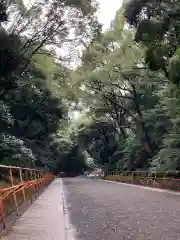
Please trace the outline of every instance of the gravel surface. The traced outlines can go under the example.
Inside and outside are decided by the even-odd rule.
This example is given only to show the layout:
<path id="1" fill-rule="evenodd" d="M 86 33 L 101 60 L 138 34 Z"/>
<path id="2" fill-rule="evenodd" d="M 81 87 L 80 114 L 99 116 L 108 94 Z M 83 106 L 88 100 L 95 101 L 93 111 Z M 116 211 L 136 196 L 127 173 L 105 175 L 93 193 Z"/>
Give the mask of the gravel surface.
<path id="1" fill-rule="evenodd" d="M 66 200 L 68 209 L 69 209 L 70 221 L 74 230 L 76 240 L 118 240 L 122 239 L 133 240 L 180 240 L 180 196 L 165 192 L 162 193 L 131 186 L 127 186 L 90 179 L 82 178 L 68 178 L 63 180 Z"/>

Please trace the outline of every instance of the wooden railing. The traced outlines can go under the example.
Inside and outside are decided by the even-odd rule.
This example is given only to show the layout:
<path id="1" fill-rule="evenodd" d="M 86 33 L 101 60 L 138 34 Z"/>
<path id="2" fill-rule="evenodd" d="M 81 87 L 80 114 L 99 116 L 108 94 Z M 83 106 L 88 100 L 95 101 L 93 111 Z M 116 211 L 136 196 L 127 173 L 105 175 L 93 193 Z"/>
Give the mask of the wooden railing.
<path id="1" fill-rule="evenodd" d="M 42 189 L 50 183 L 55 177 L 49 172 L 42 170 L 23 168 L 10 166 L 0 165 L 0 178 L 1 176 L 0 183 L 0 219 L 3 229 L 7 228 L 6 227 L 6 219 L 8 215 L 15 211 L 18 216 L 19 214 L 19 208 L 23 202 L 30 200 L 31 202 L 35 199 Z"/>
<path id="2" fill-rule="evenodd" d="M 131 171 L 133 172 L 128 171 L 124 172 L 114 171 L 110 171 L 108 172 L 104 172 L 104 179 L 107 180 L 115 181 L 125 183 L 131 184 L 142 185 L 156 188 L 167 189 L 178 191 L 180 191 L 180 171 L 173 171 L 157 172 L 137 171 Z"/>

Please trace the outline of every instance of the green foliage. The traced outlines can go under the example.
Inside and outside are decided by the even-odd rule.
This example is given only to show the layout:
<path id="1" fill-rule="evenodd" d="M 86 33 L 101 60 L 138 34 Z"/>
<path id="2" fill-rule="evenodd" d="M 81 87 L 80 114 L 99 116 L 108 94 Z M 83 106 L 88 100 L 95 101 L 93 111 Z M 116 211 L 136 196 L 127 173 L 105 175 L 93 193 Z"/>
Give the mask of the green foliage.
<path id="1" fill-rule="evenodd" d="M 169 63 L 168 67 L 169 77 L 172 83 L 177 84 L 180 82 L 180 49 L 177 49 L 177 50 L 173 56 L 169 59 Z"/>
<path id="2" fill-rule="evenodd" d="M 100 28 L 95 16 L 96 6 L 90 1 L 85 2 L 80 1 L 37 1 L 32 5 L 25 6 L 23 1 L 1 1 L 0 6 L 0 79 L 1 83 L 0 92 L 0 164 L 15 165 L 26 167 L 43 167 L 52 171 L 81 172 L 83 168 L 86 168 L 86 159 L 84 153 L 71 136 L 67 134 L 67 126 L 69 126 L 69 119 L 68 115 L 70 108 L 68 108 L 71 98 L 65 93 L 69 92 L 68 80 L 71 70 L 64 66 L 65 61 L 67 66 L 66 59 L 55 52 L 54 49 L 64 47 L 69 40 L 75 44 L 80 43 L 84 37 L 92 38 L 96 35 Z M 74 31 L 74 39 L 68 35 Z"/>
<path id="3" fill-rule="evenodd" d="M 2 0 L 0 4 L 0 23 L 3 22 L 7 21 L 7 8 L 5 0 Z"/>
<path id="4" fill-rule="evenodd" d="M 129 170 L 155 168 L 170 169 L 178 169 L 179 163 L 178 151 L 179 144 L 178 139 L 179 91 L 176 91 L 177 87 L 169 84 L 169 79 L 177 84 L 179 67 L 177 61 L 173 63 L 174 57 L 179 58 L 178 50 L 174 51 L 174 47 L 172 43 L 172 36 L 168 35 L 171 31 L 170 27 L 170 23 L 162 11 L 168 11 L 160 2 L 154 14 L 153 7 L 157 5 L 157 0 L 150 3 L 146 1 L 138 1 L 134 0 L 125 5 L 125 8 L 118 11 L 114 21 L 112 20 L 111 29 L 89 43 L 82 55 L 82 64 L 71 76 L 71 84 L 77 87 L 76 94 L 82 107 L 87 110 L 81 114 L 86 115 L 86 120 L 77 126 L 73 133 L 74 137 L 80 146 L 85 149 L 98 166 L 105 165 L 107 169 Z M 133 40 L 134 30 L 127 30 L 124 26 L 127 21 L 136 28 L 135 40 L 144 44 L 146 48 L 137 43 Z M 158 12 L 163 15 L 157 18 Z"/>
<path id="5" fill-rule="evenodd" d="M 179 170 L 179 105 L 179 80 L 180 72 L 179 45 L 180 39 L 179 35 L 180 31 L 179 24 L 179 20 L 180 6 L 179 2 L 173 1 L 156 1 L 130 0 L 125 5 L 125 16 L 128 23 L 135 28 L 136 34 L 135 40 L 138 42 L 142 42 L 147 48 L 145 58 L 148 68 L 157 72 L 155 73 L 161 75 L 160 70 L 164 73 L 165 77 L 170 84 L 166 83 L 163 88 L 161 84 L 158 91 L 160 95 L 159 103 L 155 107 L 153 110 L 154 119 L 156 119 L 156 124 L 153 123 L 153 126 L 157 126 L 158 132 L 161 132 L 162 139 L 160 142 L 157 138 L 157 135 L 151 134 L 156 141 L 156 145 L 159 146 L 155 151 L 155 155 L 152 159 L 152 167 L 156 169 L 167 170 L 175 169 Z M 147 122 L 146 125 L 152 131 L 151 123 Z"/>
<path id="6" fill-rule="evenodd" d="M 103 166 L 109 169 L 128 170 L 143 169 L 180 170 L 179 150 L 180 104 L 180 91 L 179 87 L 180 75 L 180 56 L 179 51 L 180 39 L 179 16 L 180 4 L 176 1 L 157 1 L 131 0 L 124 4 L 123 8 L 119 9 L 108 31 L 102 34 L 95 15 L 96 3 L 89 1 L 61 1 L 53 0 L 49 2 L 36 1 L 35 5 L 27 10 L 22 1 L 13 1 L 6 5 L 4 1 L 0 5 L 0 20 L 3 24 L 4 28 L 0 25 L 0 78 L 1 82 L 0 93 L 0 153 L 1 163 L 35 167 L 44 167 L 56 172 L 60 171 L 80 173 L 85 169 Z M 73 71 L 66 66 L 70 56 L 63 56 L 55 53 L 54 49 L 64 49 L 70 45 L 69 51 L 71 60 L 76 61 L 72 50 L 84 41 L 86 42 L 81 59 L 81 64 Z M 8 20 L 7 9 L 10 17 L 18 19 L 12 24 Z M 127 23 L 133 27 L 127 29 Z M 71 17 L 67 16 L 67 10 Z M 45 14 L 44 18 L 40 17 Z"/>
<path id="7" fill-rule="evenodd" d="M 136 28 L 136 36 L 135 40 L 138 42 L 141 42 L 147 46 L 147 53 L 146 60 L 152 70 L 163 70 L 167 78 L 174 78 L 170 69 L 172 67 L 176 68 L 177 61 L 172 56 L 176 53 L 176 48 L 179 44 L 179 34 L 180 30 L 179 25 L 179 12 L 180 6 L 179 2 L 173 1 L 161 1 L 159 2 L 154 0 L 150 2 L 141 0 L 131 0 L 126 3 L 125 6 L 126 19 L 128 23 Z M 170 68 L 168 70 L 168 64 L 171 57 Z M 173 73 L 178 76 L 178 73 Z M 175 82 L 175 80 L 172 81 Z"/>

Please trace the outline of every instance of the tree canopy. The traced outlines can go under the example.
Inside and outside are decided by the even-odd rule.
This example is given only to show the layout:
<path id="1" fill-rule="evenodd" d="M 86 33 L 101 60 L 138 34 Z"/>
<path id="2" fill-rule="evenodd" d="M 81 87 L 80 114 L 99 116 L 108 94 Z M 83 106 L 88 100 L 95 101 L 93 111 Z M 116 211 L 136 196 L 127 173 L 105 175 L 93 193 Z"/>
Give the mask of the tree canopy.
<path id="1" fill-rule="evenodd" d="M 118 10 L 114 20 L 113 20 L 109 29 L 88 44 L 82 55 L 82 64 L 76 71 L 71 74 L 71 83 L 73 88 L 77 87 L 76 94 L 79 98 L 82 108 L 86 110 L 84 114 L 91 120 L 80 125 L 78 129 L 77 139 L 99 166 L 105 166 L 109 169 L 124 170 L 134 170 L 138 169 L 151 170 L 179 170 L 179 140 L 178 142 L 179 122 L 179 94 L 178 77 L 179 71 L 178 52 L 178 4 L 172 2 L 162 1 L 160 3 L 156 1 L 131 1 L 125 2 L 122 8 Z"/>
<path id="2" fill-rule="evenodd" d="M 0 79 L 1 83 L 0 92 L 0 106 L 1 110 L 0 119 L 0 164 L 16 165 L 20 166 L 45 168 L 54 171 L 62 170 L 79 172 L 86 167 L 83 153 L 81 153 L 77 144 L 71 140 L 69 135 L 65 137 L 63 133 L 68 129 L 64 124 L 69 125 L 68 106 L 70 102 L 64 91 L 64 87 L 67 79 L 72 70 L 68 66 L 67 56 L 60 52 L 62 49 L 67 47 L 70 53 L 69 43 L 74 47 L 79 44 L 87 38 L 93 38 L 101 28 L 95 17 L 96 5 L 90 1 L 54 1 L 37 1 L 32 5 L 24 5 L 23 1 L 2 1 L 0 5 Z"/>
<path id="3" fill-rule="evenodd" d="M 32 167 L 43 167 L 56 172 L 61 171 L 78 173 L 89 167 L 104 167 L 121 171 L 140 169 L 153 170 L 179 170 L 180 166 L 179 135 L 180 80 L 179 19 L 180 4 L 175 1 L 153 1 L 135 0 L 125 1 L 122 8 L 118 10 L 108 30 L 103 33 L 96 17 L 97 4 L 93 1 L 61 1 L 53 0 L 51 1 L 36 1 L 32 6 L 24 5 L 22 1 L 12 1 L 8 3 L 4 0 L 0 5 L 0 96 L 0 163 Z M 76 63 L 76 67 L 71 69 L 71 63 Z M 80 59 L 78 54 L 80 50 L 82 53 Z"/>

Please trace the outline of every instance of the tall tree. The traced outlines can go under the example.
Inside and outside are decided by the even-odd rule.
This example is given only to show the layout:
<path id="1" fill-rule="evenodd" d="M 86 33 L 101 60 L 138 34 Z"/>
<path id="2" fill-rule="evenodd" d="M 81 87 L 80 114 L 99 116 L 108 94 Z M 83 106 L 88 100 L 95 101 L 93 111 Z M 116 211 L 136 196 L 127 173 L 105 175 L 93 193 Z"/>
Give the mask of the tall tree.
<path id="1" fill-rule="evenodd" d="M 68 108 L 66 104 L 69 101 L 61 88 L 61 83 L 66 80 L 71 70 L 62 64 L 67 60 L 57 51 L 51 51 L 65 46 L 66 42 L 74 44 L 79 43 L 86 37 L 90 38 L 97 34 L 100 29 L 96 19 L 95 12 L 96 6 L 90 1 L 85 2 L 79 1 L 37 1 L 32 5 L 25 6 L 22 1 L 3 1 L 0 5 L 0 43 L 1 47 L 0 52 L 0 79 L 1 83 L 0 92 L 1 113 L 0 118 L 0 149 L 1 161 L 5 164 L 14 164 L 31 167 L 40 166 L 45 166 L 55 171 L 66 156 L 61 153 L 63 140 L 59 140 L 58 132 L 63 120 L 68 121 Z M 74 145 L 67 151 L 70 157 L 72 151 L 78 154 L 76 160 L 78 162 L 79 151 Z"/>
<path id="2" fill-rule="evenodd" d="M 162 137 L 170 125 L 168 118 L 165 114 L 162 108 L 162 103 L 159 95 L 161 88 L 166 83 L 166 79 L 160 74 L 155 74 L 147 68 L 144 59 L 144 49 L 133 41 L 133 31 L 124 28 L 124 12 L 122 8 L 117 13 L 115 20 L 111 23 L 111 29 L 92 41 L 87 47 L 82 56 L 82 64 L 71 76 L 71 87 L 79 86 L 78 94 L 81 105 L 87 108 L 87 113 L 94 123 L 95 129 L 90 131 L 88 126 L 84 126 L 85 130 L 90 138 L 87 145 L 90 147 L 94 146 L 94 149 L 102 150 L 108 158 L 107 162 L 120 162 L 119 166 L 134 169 L 138 167 L 142 167 L 149 168 L 151 159 L 155 155 L 162 143 Z M 102 124 L 104 122 L 112 127 L 113 131 L 113 140 L 110 142 L 114 142 L 116 147 L 108 154 L 104 147 L 106 145 L 102 140 L 94 141 L 97 135 L 101 136 L 101 129 L 98 123 Z M 100 153 L 94 151 L 92 156 L 98 158 Z M 106 136 L 110 135 L 107 129 Z"/>

